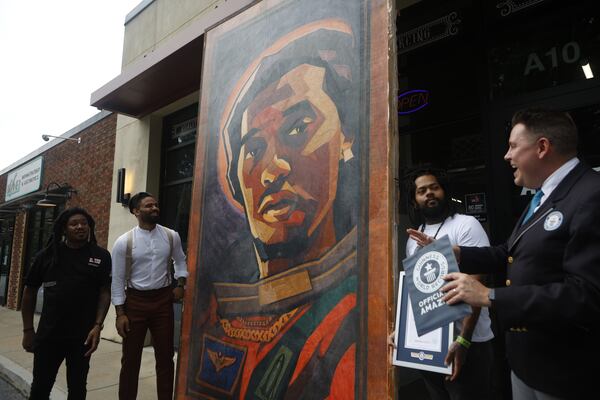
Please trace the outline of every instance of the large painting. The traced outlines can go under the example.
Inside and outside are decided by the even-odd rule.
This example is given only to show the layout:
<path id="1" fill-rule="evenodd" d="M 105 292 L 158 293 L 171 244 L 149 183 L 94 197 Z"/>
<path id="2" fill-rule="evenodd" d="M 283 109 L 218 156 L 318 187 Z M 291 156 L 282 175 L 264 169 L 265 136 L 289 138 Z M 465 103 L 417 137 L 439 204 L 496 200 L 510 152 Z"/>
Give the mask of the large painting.
<path id="1" fill-rule="evenodd" d="M 178 398 L 257 399 L 359 399 L 365 387 L 367 323 L 366 318 L 367 300 L 368 258 L 365 237 L 368 227 L 367 149 L 370 130 L 369 2 L 354 0 L 265 0 L 247 9 L 206 33 L 202 82 L 198 148 L 190 241 L 197 244 L 189 259 L 193 266 L 185 307 L 177 389 Z"/>

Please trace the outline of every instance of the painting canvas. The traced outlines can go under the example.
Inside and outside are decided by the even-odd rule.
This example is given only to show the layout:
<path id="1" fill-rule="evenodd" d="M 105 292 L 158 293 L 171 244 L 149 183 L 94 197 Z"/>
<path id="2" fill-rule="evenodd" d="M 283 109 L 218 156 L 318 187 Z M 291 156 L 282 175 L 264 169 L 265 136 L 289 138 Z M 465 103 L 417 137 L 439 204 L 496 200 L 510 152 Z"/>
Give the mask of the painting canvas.
<path id="1" fill-rule="evenodd" d="M 366 317 L 367 301 L 368 258 L 365 234 L 368 230 L 367 146 L 370 130 L 369 2 L 352 0 L 315 1 L 264 0 L 225 21 L 206 33 L 200 102 L 199 132 L 190 235 L 190 277 L 184 307 L 183 333 L 178 365 L 177 398 L 260 399 L 339 398 L 343 399 L 362 398 L 366 385 L 366 344 L 368 333 Z"/>

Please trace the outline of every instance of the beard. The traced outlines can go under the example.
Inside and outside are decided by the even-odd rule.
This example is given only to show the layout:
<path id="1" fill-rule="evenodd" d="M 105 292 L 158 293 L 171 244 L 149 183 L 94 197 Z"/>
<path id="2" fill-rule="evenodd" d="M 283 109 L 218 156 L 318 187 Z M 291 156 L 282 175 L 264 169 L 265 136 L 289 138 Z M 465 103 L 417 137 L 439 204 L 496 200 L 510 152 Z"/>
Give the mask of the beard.
<path id="1" fill-rule="evenodd" d="M 144 223 L 153 224 L 155 224 L 159 222 L 160 218 L 160 215 L 144 214 L 143 215 L 142 213 L 141 218 Z"/>
<path id="2" fill-rule="evenodd" d="M 447 201 L 444 199 L 439 199 L 437 205 L 432 207 L 424 206 L 420 207 L 420 211 L 423 216 L 426 220 L 437 220 L 441 219 L 446 216 L 447 212 Z"/>

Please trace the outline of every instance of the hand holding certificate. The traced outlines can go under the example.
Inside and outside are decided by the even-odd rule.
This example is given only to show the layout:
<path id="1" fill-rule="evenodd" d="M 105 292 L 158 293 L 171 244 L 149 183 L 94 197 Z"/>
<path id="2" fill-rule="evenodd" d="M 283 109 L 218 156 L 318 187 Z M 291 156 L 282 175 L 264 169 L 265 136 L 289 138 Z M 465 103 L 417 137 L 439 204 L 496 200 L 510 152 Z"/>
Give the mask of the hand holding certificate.
<path id="1" fill-rule="evenodd" d="M 409 294 L 417 332 L 419 336 L 423 335 L 435 329 L 445 326 L 454 321 L 460 320 L 471 313 L 471 307 L 465 303 L 449 306 L 443 299 L 444 294 L 440 290 L 446 283 L 443 278 L 446 274 L 459 271 L 457 263 L 448 237 L 444 236 L 430 244 L 403 260 Z"/>
<path id="2" fill-rule="evenodd" d="M 450 306 L 444 302 L 441 288 L 447 284 L 442 277 L 459 269 L 451 247 L 448 237 L 444 237 L 425 246 L 414 254 L 403 261 L 405 272 L 400 272 L 400 282 L 398 294 L 398 304 L 396 322 L 396 346 L 393 356 L 393 364 L 401 366 L 448 374 L 452 374 L 452 365 L 445 365 L 445 359 L 454 340 L 453 321 L 459 320 L 472 312 L 470 306 L 463 304 Z"/>
<path id="3" fill-rule="evenodd" d="M 406 280 L 405 272 L 400 272 L 400 277 L 396 320 L 395 345 L 393 355 L 393 365 L 425 370 L 451 375 L 452 371 L 452 365 L 445 365 L 445 359 L 453 342 L 453 322 L 447 325 L 420 336 L 417 332 Z"/>

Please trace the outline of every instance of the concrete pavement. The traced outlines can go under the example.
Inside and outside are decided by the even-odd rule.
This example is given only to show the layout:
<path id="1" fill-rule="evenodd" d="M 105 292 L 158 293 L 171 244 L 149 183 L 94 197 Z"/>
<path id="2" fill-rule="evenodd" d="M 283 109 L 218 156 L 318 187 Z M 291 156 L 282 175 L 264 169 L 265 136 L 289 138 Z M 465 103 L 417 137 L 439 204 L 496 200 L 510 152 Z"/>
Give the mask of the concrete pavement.
<path id="1" fill-rule="evenodd" d="M 21 346 L 22 334 L 21 316 L 19 312 L 0 307 L 0 375 L 13 386 L 23 393 L 28 393 L 32 378 L 33 354 L 25 352 Z M 96 352 L 92 355 L 87 384 L 87 400 L 106 400 L 118 398 L 118 379 L 120 370 L 121 344 L 102 339 Z M 152 347 L 146 347 L 143 353 L 139 381 L 138 400 L 156 399 L 156 386 L 154 364 L 154 356 Z M 66 370 L 63 362 L 58 374 L 51 397 L 52 400 L 66 400 L 67 395 Z M 39 318 L 36 314 L 35 324 Z"/>

